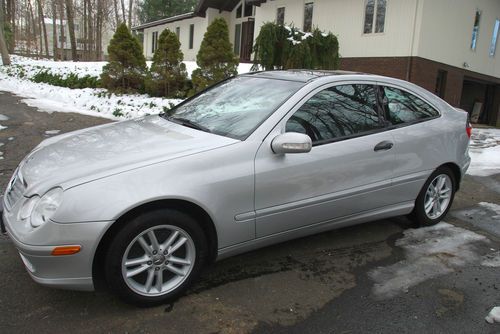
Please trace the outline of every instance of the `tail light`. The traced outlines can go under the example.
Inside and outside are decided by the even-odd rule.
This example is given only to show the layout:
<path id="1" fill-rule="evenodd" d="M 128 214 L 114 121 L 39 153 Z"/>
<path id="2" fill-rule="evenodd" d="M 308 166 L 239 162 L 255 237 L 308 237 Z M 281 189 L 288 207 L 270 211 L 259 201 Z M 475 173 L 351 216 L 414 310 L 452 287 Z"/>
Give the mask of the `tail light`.
<path id="1" fill-rule="evenodd" d="M 466 128 L 466 132 L 469 138 L 471 137 L 472 133 L 472 126 L 469 120 L 467 120 Z"/>

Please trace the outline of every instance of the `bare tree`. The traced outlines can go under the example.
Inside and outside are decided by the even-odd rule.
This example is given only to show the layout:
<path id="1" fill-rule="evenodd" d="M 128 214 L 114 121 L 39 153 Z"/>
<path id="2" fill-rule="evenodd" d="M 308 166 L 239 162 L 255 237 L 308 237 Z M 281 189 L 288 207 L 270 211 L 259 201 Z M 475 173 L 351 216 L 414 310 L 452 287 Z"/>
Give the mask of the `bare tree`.
<path id="1" fill-rule="evenodd" d="M 122 22 L 126 22 L 124 23 L 128 22 L 126 21 L 126 17 L 125 13 L 126 13 L 125 7 L 125 3 L 124 0 L 121 0 L 122 16 Z"/>
<path id="2" fill-rule="evenodd" d="M 45 23 L 45 19 L 44 15 L 42 2 L 41 0 L 37 0 L 38 9 L 39 21 L 41 26 L 40 33 L 44 32 L 43 33 L 43 39 L 45 46 L 45 54 L 47 58 L 49 57 L 49 53 L 48 38 L 47 31 Z"/>
<path id="3" fill-rule="evenodd" d="M 114 6 L 114 11 L 115 17 L 116 27 L 118 27 L 120 23 L 120 20 L 118 10 L 117 0 L 113 0 Z"/>
<path id="4" fill-rule="evenodd" d="M 133 4 L 133 0 L 129 0 L 129 4 L 128 19 L 128 26 L 130 30 L 132 26 L 132 20 Z"/>
<path id="5" fill-rule="evenodd" d="M 66 42 L 65 32 L 64 13 L 64 4 L 63 0 L 58 0 L 60 17 L 60 34 L 61 50 L 60 59 L 63 60 L 65 59 L 65 49 L 66 45 L 65 40 Z"/>
<path id="6" fill-rule="evenodd" d="M 57 61 L 58 55 L 58 51 L 57 30 L 57 9 L 56 0 L 52 0 L 51 2 L 52 20 L 52 25 L 53 45 L 53 59 Z"/>
<path id="7" fill-rule="evenodd" d="M 65 0 L 66 9 L 66 13 L 69 31 L 69 32 L 71 47 L 72 60 L 74 61 L 78 61 L 77 47 L 76 42 L 75 32 L 74 17 L 74 11 L 73 4 L 72 0 Z"/>
<path id="8" fill-rule="evenodd" d="M 4 20 L 3 9 L 3 5 L 4 4 L 0 5 L 0 49 L 2 60 L 3 65 L 9 65 L 11 64 L 9 55 L 4 35 Z"/>

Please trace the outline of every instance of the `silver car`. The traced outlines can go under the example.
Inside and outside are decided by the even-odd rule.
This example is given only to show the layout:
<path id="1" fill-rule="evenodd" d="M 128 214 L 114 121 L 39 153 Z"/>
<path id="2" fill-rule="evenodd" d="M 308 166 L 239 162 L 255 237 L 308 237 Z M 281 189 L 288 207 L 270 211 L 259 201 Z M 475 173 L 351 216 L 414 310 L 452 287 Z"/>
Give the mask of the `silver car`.
<path id="1" fill-rule="evenodd" d="M 470 161 L 468 147 L 471 130 L 466 113 L 457 110 L 427 91 L 407 82 L 379 76 L 344 72 L 276 71 L 241 75 L 224 81 L 164 113 L 72 132 L 45 140 L 23 159 L 9 183 L 4 198 L 3 226 L 17 248 L 29 274 L 37 283 L 60 288 L 92 290 L 96 282 L 104 281 L 115 292 L 129 302 L 142 305 L 154 305 L 178 298 L 197 277 L 203 267 L 216 260 L 279 242 L 345 226 L 401 215 L 409 215 L 422 226 L 436 224 L 446 215 Z"/>

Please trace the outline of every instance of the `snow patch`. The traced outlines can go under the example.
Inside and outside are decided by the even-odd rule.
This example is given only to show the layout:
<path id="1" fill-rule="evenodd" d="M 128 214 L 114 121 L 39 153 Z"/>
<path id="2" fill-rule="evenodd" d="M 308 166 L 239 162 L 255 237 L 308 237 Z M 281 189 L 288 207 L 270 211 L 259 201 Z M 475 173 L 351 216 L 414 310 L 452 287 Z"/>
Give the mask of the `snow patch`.
<path id="1" fill-rule="evenodd" d="M 475 128 L 473 130 L 470 144 L 469 153 L 471 160 L 471 164 L 467 172 L 468 175 L 483 176 L 487 176 L 500 173 L 500 129 L 489 129 Z"/>
<path id="2" fill-rule="evenodd" d="M 500 267 L 500 251 L 498 251 L 493 253 L 485 255 L 481 263 L 482 266 L 491 267 Z"/>
<path id="3" fill-rule="evenodd" d="M 9 137 L 8 140 L 10 141 L 14 140 L 14 137 Z"/>
<path id="4" fill-rule="evenodd" d="M 372 291 L 377 298 L 390 298 L 402 292 L 407 292 L 409 288 L 430 279 L 449 273 L 472 262 L 478 261 L 480 257 L 475 250 L 475 243 L 488 241 L 486 237 L 444 222 L 442 222 L 434 226 L 417 229 L 411 229 L 404 232 L 404 237 L 396 241 L 396 246 L 403 248 L 407 258 L 390 266 L 377 268 L 369 272 L 369 276 L 375 283 Z"/>
<path id="5" fill-rule="evenodd" d="M 0 123 L 0 130 L 6 129 L 7 127 L 6 126 L 2 126 Z"/>
<path id="6" fill-rule="evenodd" d="M 48 130 L 44 132 L 46 133 L 44 134 L 49 135 L 54 135 L 58 134 L 61 130 Z"/>
<path id="7" fill-rule="evenodd" d="M 496 213 L 496 215 L 491 218 L 499 218 L 500 220 L 500 205 L 493 203 L 483 202 L 481 202 L 477 204 Z"/>
<path id="8" fill-rule="evenodd" d="M 0 114 L 0 121 L 5 121 L 9 119 L 8 117 L 2 114 Z"/>
<path id="9" fill-rule="evenodd" d="M 488 323 L 492 324 L 495 322 L 496 322 L 500 323 L 500 307 L 493 307 L 489 314 L 485 317 L 485 319 Z"/>

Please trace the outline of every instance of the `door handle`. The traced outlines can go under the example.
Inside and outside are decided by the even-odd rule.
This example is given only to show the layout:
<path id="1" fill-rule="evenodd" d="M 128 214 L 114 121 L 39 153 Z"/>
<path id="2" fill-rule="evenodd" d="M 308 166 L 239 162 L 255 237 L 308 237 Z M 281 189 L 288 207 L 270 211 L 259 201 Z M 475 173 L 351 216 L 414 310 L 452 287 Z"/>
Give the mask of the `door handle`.
<path id="1" fill-rule="evenodd" d="M 383 141 L 379 143 L 374 147 L 374 150 L 375 152 L 380 151 L 390 150 L 394 145 L 392 142 L 388 141 Z"/>

